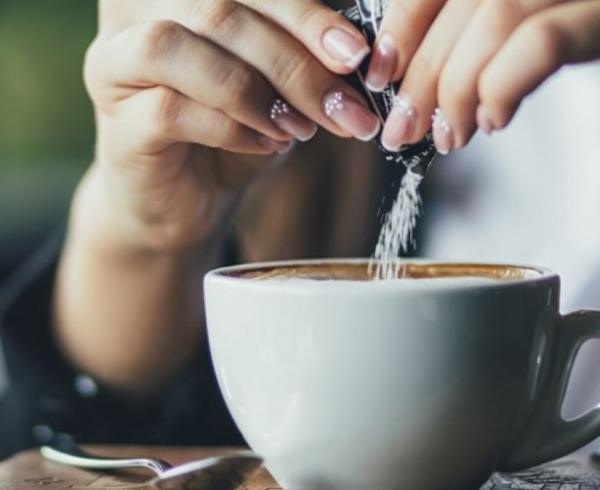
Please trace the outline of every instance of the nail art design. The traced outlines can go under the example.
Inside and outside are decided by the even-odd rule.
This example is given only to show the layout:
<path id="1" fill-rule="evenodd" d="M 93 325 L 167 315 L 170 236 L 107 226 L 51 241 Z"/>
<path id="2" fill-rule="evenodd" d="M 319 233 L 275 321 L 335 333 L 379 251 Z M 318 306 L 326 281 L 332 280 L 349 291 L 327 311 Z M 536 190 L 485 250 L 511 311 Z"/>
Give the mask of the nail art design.
<path id="1" fill-rule="evenodd" d="M 338 91 L 333 93 L 330 97 L 326 99 L 325 108 L 325 112 L 328 117 L 330 117 L 337 111 L 341 111 L 344 109 L 344 105 L 343 101 L 344 99 L 344 95 L 342 91 Z"/>
<path id="2" fill-rule="evenodd" d="M 346 66 L 354 70 L 360 65 L 363 60 L 368 54 L 370 50 L 364 39 L 360 39 L 341 29 L 337 28 L 330 28 L 324 35 L 322 41 L 323 46 L 329 55 L 333 58 L 341 62 Z"/>
<path id="3" fill-rule="evenodd" d="M 317 125 L 291 107 L 281 98 L 276 99 L 271 107 L 269 116 L 272 121 L 281 129 L 297 139 L 304 142 L 309 140 L 317 133 Z"/>
<path id="4" fill-rule="evenodd" d="M 289 114 L 290 108 L 287 103 L 286 103 L 281 99 L 276 99 L 271 108 L 270 114 L 270 118 L 275 121 L 278 116 L 282 116 L 284 114 Z"/>
<path id="5" fill-rule="evenodd" d="M 442 130 L 446 132 L 452 131 L 448 121 L 443 113 L 440 108 L 436 108 L 432 117 L 432 123 L 437 126 Z"/>
<path id="6" fill-rule="evenodd" d="M 336 91 L 325 97 L 323 106 L 325 114 L 337 125 L 351 134 L 356 138 L 364 141 L 368 141 L 374 138 L 378 133 L 380 129 L 380 122 L 378 118 L 360 103 L 341 91 Z"/>
<path id="7" fill-rule="evenodd" d="M 401 92 L 394 97 L 394 101 L 393 110 L 399 115 L 406 117 L 412 117 L 416 116 L 416 112 L 410 98 L 407 94 Z"/>
<path id="8" fill-rule="evenodd" d="M 400 147 L 408 142 L 412 135 L 416 124 L 416 111 L 408 95 L 402 92 L 395 96 L 393 106 L 386 122 L 382 136 L 382 145 L 389 151 L 395 152 L 399 151 Z"/>
<path id="9" fill-rule="evenodd" d="M 432 128 L 434 143 L 438 152 L 443 155 L 447 155 L 454 145 L 454 133 L 452 128 L 447 119 L 440 108 L 436 108 L 432 117 Z"/>
<path id="10" fill-rule="evenodd" d="M 387 33 L 382 36 L 374 51 L 366 80 L 366 84 L 369 90 L 376 92 L 382 92 L 390 82 L 396 70 L 397 60 L 397 52 L 393 38 Z"/>

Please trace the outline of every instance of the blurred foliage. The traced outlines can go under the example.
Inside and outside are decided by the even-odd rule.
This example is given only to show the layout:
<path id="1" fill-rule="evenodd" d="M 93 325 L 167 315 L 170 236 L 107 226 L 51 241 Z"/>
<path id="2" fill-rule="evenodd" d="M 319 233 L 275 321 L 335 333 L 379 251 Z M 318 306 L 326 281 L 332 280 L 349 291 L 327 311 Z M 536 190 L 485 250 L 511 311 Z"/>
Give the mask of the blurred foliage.
<path id="1" fill-rule="evenodd" d="M 30 254 L 57 224 L 65 220 L 72 191 L 93 153 L 94 125 L 92 109 L 84 88 L 82 77 L 82 65 L 85 52 L 96 31 L 96 0 L 0 0 L 0 285 L 4 277 Z"/>
<path id="2" fill-rule="evenodd" d="M 0 167 L 35 166 L 44 161 L 58 161 L 68 165 L 85 165 L 92 152 L 94 134 L 92 110 L 83 85 L 82 76 L 82 64 L 86 47 L 94 36 L 96 28 L 96 2 L 92 0 L 0 0 Z"/>

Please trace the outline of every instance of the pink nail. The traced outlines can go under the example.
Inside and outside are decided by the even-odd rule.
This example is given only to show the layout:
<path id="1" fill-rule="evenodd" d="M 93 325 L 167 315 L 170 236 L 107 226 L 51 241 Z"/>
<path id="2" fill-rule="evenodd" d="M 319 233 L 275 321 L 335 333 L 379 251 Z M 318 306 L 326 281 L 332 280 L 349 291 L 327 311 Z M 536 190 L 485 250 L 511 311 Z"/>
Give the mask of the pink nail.
<path id="1" fill-rule="evenodd" d="M 364 39 L 358 38 L 349 33 L 344 30 L 337 28 L 331 28 L 323 35 L 322 44 L 327 53 L 333 58 L 341 62 L 346 66 L 354 70 L 358 67 L 370 51 L 369 47 Z"/>
<path id="2" fill-rule="evenodd" d="M 333 122 L 356 138 L 364 141 L 368 141 L 372 139 L 378 134 L 381 125 L 379 119 L 361 104 L 348 95 L 341 91 L 336 91 L 326 96 L 324 100 L 324 112 Z"/>
<path id="3" fill-rule="evenodd" d="M 479 105 L 477 109 L 476 116 L 477 123 L 480 129 L 489 135 L 497 129 L 492 121 L 488 111 L 483 105 Z"/>
<path id="4" fill-rule="evenodd" d="M 397 52 L 393 38 L 386 32 L 377 44 L 371 60 L 366 80 L 367 87 L 372 91 L 379 92 L 383 90 L 391 81 L 396 69 L 397 61 Z"/>
<path id="5" fill-rule="evenodd" d="M 292 145 L 292 141 L 284 142 L 278 141 L 270 138 L 264 135 L 260 134 L 258 137 L 259 144 L 269 151 L 274 151 L 280 154 L 285 153 L 291 149 Z"/>
<path id="6" fill-rule="evenodd" d="M 271 108 L 270 113 L 270 119 L 281 129 L 297 139 L 303 142 L 310 140 L 317 133 L 317 125 L 298 112 L 281 99 L 276 99 Z"/>
<path id="7" fill-rule="evenodd" d="M 407 143 L 410 139 L 414 131 L 416 125 L 417 113 L 408 95 L 401 92 L 394 99 L 394 105 L 389 115 L 383 130 L 382 137 L 382 144 L 388 150 L 394 152 L 398 151 L 402 145 Z"/>
<path id="8" fill-rule="evenodd" d="M 436 108 L 433 116 L 432 117 L 432 122 L 433 138 L 435 146 L 438 152 L 443 155 L 447 155 L 454 146 L 454 132 L 448 121 L 440 108 Z"/>

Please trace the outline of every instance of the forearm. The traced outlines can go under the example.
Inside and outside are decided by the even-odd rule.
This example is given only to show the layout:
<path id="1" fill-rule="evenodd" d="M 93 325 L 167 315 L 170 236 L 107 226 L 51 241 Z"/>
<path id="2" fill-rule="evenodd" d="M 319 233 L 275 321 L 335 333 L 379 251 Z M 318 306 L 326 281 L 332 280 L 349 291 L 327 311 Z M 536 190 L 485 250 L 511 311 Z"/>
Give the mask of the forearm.
<path id="1" fill-rule="evenodd" d="M 106 199 L 93 174 L 83 180 L 74 198 L 67 239 L 60 263 L 55 294 L 55 325 L 57 340 L 67 358 L 78 368 L 90 374 L 111 387 L 136 394 L 145 394 L 156 389 L 173 375 L 190 356 L 203 337 L 202 275 L 214 264 L 214 241 L 195 247 L 160 250 L 137 244 L 119 220 L 123 217 L 107 211 Z"/>
<path id="2" fill-rule="evenodd" d="M 226 0 L 203 2 L 150 0 L 131 2 L 124 11 L 120 1 L 106 0 L 100 4 L 100 32 L 86 53 L 84 78 L 96 111 L 97 133 L 96 151 L 107 182 L 92 187 L 89 176 L 83 183 L 74 202 L 69 233 L 58 274 L 55 304 L 57 338 L 69 360 L 106 383 L 129 391 L 150 391 L 175 373 L 202 337 L 202 274 L 215 263 L 209 259 L 235 197 L 271 167 L 274 156 L 291 150 L 293 140 L 308 141 L 320 126 L 333 134 L 370 139 L 381 123 L 357 92 L 339 76 L 353 71 L 369 51 L 363 36 L 349 21 L 318 2 L 284 2 L 276 9 L 255 1 L 252 6 Z M 291 67 L 304 67 L 288 76 L 276 60 L 292 60 Z M 334 112 L 324 110 L 325 102 L 343 96 L 345 104 L 337 104 Z M 233 22 L 244 27 L 239 33 L 218 28 Z M 298 29 L 297 18 L 311 19 Z"/>

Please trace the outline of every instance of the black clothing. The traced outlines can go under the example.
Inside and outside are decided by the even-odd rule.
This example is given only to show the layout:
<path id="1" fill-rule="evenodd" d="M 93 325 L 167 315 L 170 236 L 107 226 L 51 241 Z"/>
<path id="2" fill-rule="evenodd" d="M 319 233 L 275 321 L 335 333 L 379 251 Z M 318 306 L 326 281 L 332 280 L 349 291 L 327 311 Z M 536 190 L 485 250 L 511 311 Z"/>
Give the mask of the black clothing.
<path id="1" fill-rule="evenodd" d="M 188 445 L 239 445 L 244 443 L 225 406 L 216 382 L 207 345 L 203 345 L 192 362 L 166 392 L 152 400 L 134 401 L 126 399 L 101 387 L 90 377 L 77 372 L 63 359 L 53 339 L 51 325 L 51 309 L 53 284 L 63 237 L 61 232 L 43 246 L 36 255 L 10 278 L 0 291 L 0 335 L 3 345 L 9 380 L 8 389 L 0 397 L 0 460 L 20 450 L 46 443 L 61 432 L 72 435 L 81 443 L 114 443 Z"/>

